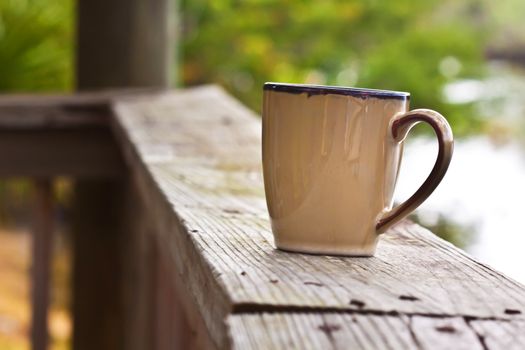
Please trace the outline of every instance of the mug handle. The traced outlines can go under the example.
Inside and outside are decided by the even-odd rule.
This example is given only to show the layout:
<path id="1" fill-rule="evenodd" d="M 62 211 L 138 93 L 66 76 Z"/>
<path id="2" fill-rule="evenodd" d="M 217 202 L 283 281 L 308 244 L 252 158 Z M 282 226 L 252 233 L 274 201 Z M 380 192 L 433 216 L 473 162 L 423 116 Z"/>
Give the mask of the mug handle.
<path id="1" fill-rule="evenodd" d="M 390 133 L 389 137 L 392 137 L 395 142 L 400 143 L 404 140 L 412 127 L 420 122 L 426 122 L 433 128 L 438 140 L 439 149 L 436 161 L 431 172 L 425 181 L 421 186 L 411 197 L 401 204 L 387 212 L 380 218 L 376 226 L 376 230 L 378 234 L 384 233 L 389 228 L 409 214 L 425 201 L 435 189 L 441 181 L 447 170 L 451 160 L 454 146 L 453 135 L 450 126 L 445 118 L 437 112 L 427 109 L 416 109 L 409 112 L 396 115 L 392 120 L 389 127 Z"/>

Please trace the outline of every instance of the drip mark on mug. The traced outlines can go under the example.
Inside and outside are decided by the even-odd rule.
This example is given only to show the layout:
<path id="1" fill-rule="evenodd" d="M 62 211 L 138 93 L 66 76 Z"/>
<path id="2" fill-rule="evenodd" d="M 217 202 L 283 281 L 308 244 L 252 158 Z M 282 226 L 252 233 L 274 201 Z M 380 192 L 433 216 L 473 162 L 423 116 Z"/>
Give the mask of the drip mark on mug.
<path id="1" fill-rule="evenodd" d="M 328 115 L 328 99 L 325 99 L 324 104 L 323 118 L 322 127 L 321 151 L 321 153 L 322 157 L 327 155 L 326 142 L 327 137 L 326 132 L 326 127 Z"/>
<path id="2" fill-rule="evenodd" d="M 356 101 L 352 102 L 348 101 L 347 104 L 345 119 L 346 117 L 344 149 L 345 159 L 348 161 L 358 159 L 361 145 L 363 120 L 367 111 L 368 105 L 364 104 L 364 101 Z M 355 103 L 356 107 L 352 107 Z"/>

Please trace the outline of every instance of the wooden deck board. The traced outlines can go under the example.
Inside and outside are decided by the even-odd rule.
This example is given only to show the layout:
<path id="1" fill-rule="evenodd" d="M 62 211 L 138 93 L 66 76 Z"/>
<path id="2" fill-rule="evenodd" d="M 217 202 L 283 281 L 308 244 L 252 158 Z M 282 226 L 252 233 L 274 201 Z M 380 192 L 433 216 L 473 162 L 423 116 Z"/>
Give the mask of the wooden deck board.
<path id="1" fill-rule="evenodd" d="M 184 281 L 217 347 L 257 348 L 260 339 L 266 339 L 268 347 L 322 348 L 326 345 L 351 344 L 365 348 L 397 345 L 420 348 L 443 344 L 471 344 L 473 349 L 482 345 L 477 332 L 486 332 L 486 343 L 493 333 L 483 328 L 486 322 L 513 324 L 523 322 L 525 310 L 525 287 L 482 264 L 420 226 L 407 222 L 397 226 L 382 237 L 375 258 L 349 258 L 291 254 L 274 249 L 265 203 L 260 164 L 260 119 L 217 87 L 204 87 L 142 98 L 121 99 L 114 103 L 115 129 L 137 186 L 156 227 L 155 232 L 164 255 L 172 258 L 173 272 Z M 334 334 L 335 339 L 316 337 L 318 332 L 308 333 L 308 327 L 314 327 L 325 318 L 338 320 L 342 328 Z M 461 337 L 451 337 L 451 332 L 432 332 L 442 319 L 450 320 L 459 329 L 465 329 Z M 350 322 L 354 316 L 364 318 L 355 329 Z M 516 332 L 523 328 L 511 326 L 509 332 Z M 302 312 L 313 312 L 305 317 L 295 315 Z"/>
<path id="2" fill-rule="evenodd" d="M 504 322 L 489 320 L 472 321 L 461 317 L 446 317 L 440 318 L 420 316 L 392 315 L 376 315 L 337 313 L 291 313 L 264 313 L 260 314 L 240 315 L 230 316 L 227 321 L 235 349 L 267 349 L 271 348 L 294 349 L 463 349 L 467 350 L 498 349 L 522 349 L 524 343 L 525 325 L 523 321 Z"/>

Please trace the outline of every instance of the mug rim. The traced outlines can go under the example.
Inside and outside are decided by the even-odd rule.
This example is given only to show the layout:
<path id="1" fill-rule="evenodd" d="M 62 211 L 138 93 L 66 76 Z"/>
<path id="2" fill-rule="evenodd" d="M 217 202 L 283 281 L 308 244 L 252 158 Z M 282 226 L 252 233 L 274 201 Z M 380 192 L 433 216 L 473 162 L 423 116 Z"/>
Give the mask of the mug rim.
<path id="1" fill-rule="evenodd" d="M 364 88 L 325 85 L 303 84 L 288 83 L 266 82 L 263 87 L 263 90 L 277 91 L 297 94 L 306 93 L 310 96 L 315 95 L 320 95 L 333 94 L 357 97 L 365 99 L 370 97 L 384 99 L 391 99 L 410 100 L 410 93 L 406 92 L 389 90 L 384 90 Z"/>

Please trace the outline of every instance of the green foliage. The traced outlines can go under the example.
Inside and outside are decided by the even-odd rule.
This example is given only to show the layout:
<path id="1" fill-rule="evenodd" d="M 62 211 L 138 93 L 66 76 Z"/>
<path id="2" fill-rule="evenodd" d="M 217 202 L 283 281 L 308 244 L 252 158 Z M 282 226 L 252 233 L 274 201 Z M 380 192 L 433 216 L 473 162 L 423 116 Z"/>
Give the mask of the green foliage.
<path id="1" fill-rule="evenodd" d="M 274 0 L 215 0 L 181 0 L 184 22 L 182 52 L 183 60 L 182 81 L 187 85 L 215 82 L 224 86 L 252 108 L 260 111 L 261 87 L 264 81 L 301 82 L 344 85 L 408 91 L 412 93 L 412 107 L 434 108 L 445 114 L 459 134 L 477 130 L 480 123 L 470 106 L 451 105 L 445 101 L 441 90 L 447 82 L 463 77 L 475 77 L 483 74 L 483 51 L 485 44 L 483 6 L 476 0 L 463 2 L 430 0 L 416 2 L 407 0 L 387 1 L 353 0 L 280 1 Z"/>
<path id="2" fill-rule="evenodd" d="M 72 0 L 0 0 L 0 91 L 32 91 L 67 90 L 71 88 L 72 82 Z"/>
<path id="3" fill-rule="evenodd" d="M 260 111 L 261 87 L 264 81 L 302 82 L 366 87 L 410 91 L 412 95 L 412 107 L 424 107 L 437 109 L 447 116 L 457 134 L 479 131 L 481 124 L 471 105 L 449 105 L 442 94 L 443 86 L 453 80 L 464 77 L 480 77 L 483 73 L 483 52 L 489 27 L 487 23 L 487 0 L 467 0 L 459 2 L 453 0 L 395 1 L 361 0 L 181 0 L 182 20 L 181 50 L 182 84 L 193 85 L 212 82 L 221 84 L 253 109 Z M 73 79 L 73 0 L 0 0 L 0 91 L 25 91 L 70 90 Z"/>
<path id="4" fill-rule="evenodd" d="M 412 214 L 409 218 L 413 221 L 427 228 L 435 234 L 458 247 L 464 249 L 472 245 L 476 240 L 476 236 L 478 233 L 475 226 L 473 225 L 458 224 L 440 213 L 438 216 L 437 221 L 433 222 L 428 222 L 419 216 L 416 211 L 416 214 Z"/>

